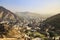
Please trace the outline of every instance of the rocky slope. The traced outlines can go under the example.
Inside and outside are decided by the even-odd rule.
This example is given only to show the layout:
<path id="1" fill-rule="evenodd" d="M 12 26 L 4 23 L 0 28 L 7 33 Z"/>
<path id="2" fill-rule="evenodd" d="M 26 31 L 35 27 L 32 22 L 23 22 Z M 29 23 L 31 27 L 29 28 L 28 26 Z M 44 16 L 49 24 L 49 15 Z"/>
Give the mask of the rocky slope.
<path id="1" fill-rule="evenodd" d="M 12 21 L 17 22 L 19 20 L 17 16 L 12 12 L 8 10 L 1 6 L 0 7 L 0 22 L 5 21 L 7 21 L 11 22 Z"/>
<path id="2" fill-rule="evenodd" d="M 19 23 L 20 23 L 19 17 L 17 17 L 14 13 L 1 6 L 0 6 L 0 37 L 9 37 L 10 38 L 11 37 L 12 38 L 12 37 L 18 37 L 20 35 L 21 32 L 17 32 L 20 31 L 20 30 L 17 29 L 19 28 Z M 18 30 L 18 31 L 17 31 Z M 22 33 L 23 34 L 23 33 Z"/>

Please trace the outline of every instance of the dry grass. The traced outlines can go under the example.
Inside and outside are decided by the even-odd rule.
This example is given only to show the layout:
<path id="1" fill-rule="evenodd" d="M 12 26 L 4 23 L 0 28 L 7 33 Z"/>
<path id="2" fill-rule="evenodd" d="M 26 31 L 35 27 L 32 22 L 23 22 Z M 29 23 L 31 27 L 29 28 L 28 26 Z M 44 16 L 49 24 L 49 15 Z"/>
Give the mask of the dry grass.
<path id="1" fill-rule="evenodd" d="M 0 38 L 0 40 L 18 40 L 15 38 Z"/>

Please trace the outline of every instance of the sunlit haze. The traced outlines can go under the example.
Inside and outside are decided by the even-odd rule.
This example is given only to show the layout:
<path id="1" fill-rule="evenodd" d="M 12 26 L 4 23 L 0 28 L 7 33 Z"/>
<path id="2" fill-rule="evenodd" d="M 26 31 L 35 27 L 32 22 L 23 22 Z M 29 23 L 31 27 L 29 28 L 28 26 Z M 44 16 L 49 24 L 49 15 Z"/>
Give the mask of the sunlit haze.
<path id="1" fill-rule="evenodd" d="M 53 14 L 60 13 L 60 0 L 0 0 L 0 6 L 2 6 L 14 12 L 22 12 L 27 11 L 36 13 L 47 14 Z"/>

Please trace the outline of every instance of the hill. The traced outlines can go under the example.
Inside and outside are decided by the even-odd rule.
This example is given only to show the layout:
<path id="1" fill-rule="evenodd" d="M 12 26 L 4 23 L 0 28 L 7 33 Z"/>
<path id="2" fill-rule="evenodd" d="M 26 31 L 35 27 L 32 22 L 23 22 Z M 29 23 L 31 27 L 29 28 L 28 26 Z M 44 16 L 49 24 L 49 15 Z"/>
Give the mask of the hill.
<path id="1" fill-rule="evenodd" d="M 27 19 L 30 18 L 35 18 L 46 19 L 47 18 L 46 15 L 38 14 L 39 13 L 27 12 L 16 12 L 15 15 L 17 13 L 18 16 L 26 17 Z"/>
<path id="2" fill-rule="evenodd" d="M 41 30 L 41 33 L 45 34 L 46 32 L 49 33 L 49 34 L 51 37 L 58 36 L 60 35 L 60 13 L 58 14 L 57 14 L 48 18 L 42 22 L 40 26 Z M 48 34 L 47 33 L 47 35 L 48 35 Z"/>
<path id="3" fill-rule="evenodd" d="M 60 30 L 60 13 L 58 14 L 46 19 L 45 22 L 47 24 L 51 25 L 55 27 L 55 29 Z"/>

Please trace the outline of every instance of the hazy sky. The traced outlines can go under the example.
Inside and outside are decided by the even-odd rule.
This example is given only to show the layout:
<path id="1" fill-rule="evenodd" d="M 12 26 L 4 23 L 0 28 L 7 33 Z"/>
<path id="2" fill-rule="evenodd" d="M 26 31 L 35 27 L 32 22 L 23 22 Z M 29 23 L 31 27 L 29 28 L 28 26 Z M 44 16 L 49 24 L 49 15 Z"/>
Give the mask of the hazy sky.
<path id="1" fill-rule="evenodd" d="M 8 9 L 14 12 L 22 12 L 20 11 L 24 12 L 22 11 L 28 11 L 33 12 L 46 14 L 55 13 L 59 13 L 60 11 L 60 0 L 0 0 L 0 6 L 3 6 Z"/>

